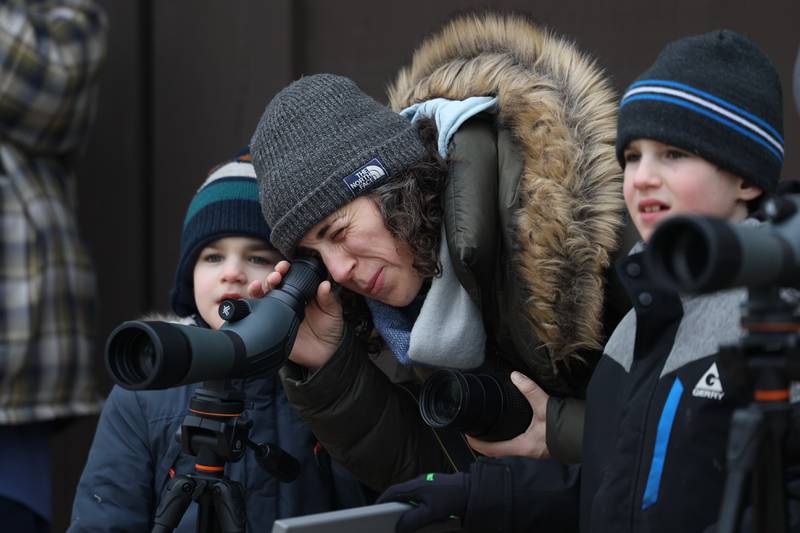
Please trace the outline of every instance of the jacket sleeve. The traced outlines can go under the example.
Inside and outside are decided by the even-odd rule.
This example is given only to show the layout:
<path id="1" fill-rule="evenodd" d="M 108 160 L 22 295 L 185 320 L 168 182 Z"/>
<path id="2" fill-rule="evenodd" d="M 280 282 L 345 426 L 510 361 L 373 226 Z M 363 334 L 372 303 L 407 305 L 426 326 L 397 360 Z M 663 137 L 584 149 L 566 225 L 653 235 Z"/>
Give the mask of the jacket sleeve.
<path id="1" fill-rule="evenodd" d="M 362 482 L 373 490 L 381 491 L 390 485 L 410 479 L 424 472 L 447 472 L 451 470 L 432 430 L 424 425 L 419 415 L 416 399 L 411 393 L 394 384 L 371 362 L 362 345 L 347 328 L 341 346 L 325 365 L 309 376 L 302 367 L 289 363 L 280 371 L 287 397 L 331 456 L 351 472 Z"/>
<path id="2" fill-rule="evenodd" d="M 553 532 L 566 533 L 578 531 L 580 470 L 580 465 L 564 465 L 554 460 L 539 460 L 520 457 L 486 458 L 482 456 L 472 467 L 470 479 L 470 493 L 464 519 L 465 530 L 472 532 Z"/>
<path id="3" fill-rule="evenodd" d="M 143 531 L 149 529 L 154 505 L 153 484 L 153 461 L 148 445 L 146 422 L 135 393 L 114 386 L 104 406 L 86 464 L 78 485 L 73 506 L 70 532 L 98 531 Z"/>
<path id="4" fill-rule="evenodd" d="M 550 397 L 547 404 L 546 423 L 546 443 L 550 456 L 566 464 L 581 463 L 585 407 L 585 401 L 581 399 Z"/>

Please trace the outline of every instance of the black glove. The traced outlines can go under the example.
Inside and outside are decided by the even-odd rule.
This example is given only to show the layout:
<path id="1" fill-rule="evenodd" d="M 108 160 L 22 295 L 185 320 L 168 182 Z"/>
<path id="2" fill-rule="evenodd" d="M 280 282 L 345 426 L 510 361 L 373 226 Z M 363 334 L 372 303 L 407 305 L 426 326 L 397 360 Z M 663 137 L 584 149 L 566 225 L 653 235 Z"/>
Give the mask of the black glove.
<path id="1" fill-rule="evenodd" d="M 470 475 L 466 473 L 444 474 L 430 473 L 406 482 L 389 487 L 378 499 L 376 503 L 384 503 L 390 501 L 409 503 L 415 507 L 403 513 L 397 523 L 396 528 L 397 533 L 409 533 L 417 530 L 431 523 L 450 520 L 456 520 L 461 523 L 464 517 L 470 489 Z"/>

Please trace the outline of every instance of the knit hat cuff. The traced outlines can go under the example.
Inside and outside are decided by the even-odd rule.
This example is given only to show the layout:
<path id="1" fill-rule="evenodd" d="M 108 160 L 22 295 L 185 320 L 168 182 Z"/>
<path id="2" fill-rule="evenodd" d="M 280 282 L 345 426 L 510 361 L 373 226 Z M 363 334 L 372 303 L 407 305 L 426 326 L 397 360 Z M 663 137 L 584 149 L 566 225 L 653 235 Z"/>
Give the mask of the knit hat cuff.
<path id="1" fill-rule="evenodd" d="M 395 136 L 389 138 L 369 152 L 354 158 L 321 181 L 319 185 L 282 216 L 272 226 L 271 239 L 274 246 L 287 257 L 292 258 L 297 243 L 306 234 L 308 230 L 335 211 L 355 198 L 370 191 L 403 172 L 411 164 L 422 156 L 425 149 L 416 128 L 410 124 Z M 356 171 L 375 160 L 385 169 L 386 175 L 356 189 L 345 181 Z"/>
<path id="2" fill-rule="evenodd" d="M 656 100 L 641 100 L 624 104 L 620 109 L 616 145 L 616 156 L 621 166 L 625 168 L 624 151 L 630 142 L 639 139 L 651 139 L 686 150 L 770 193 L 774 190 L 779 179 L 783 159 L 775 154 L 775 147 L 769 148 L 737 130 L 710 119 L 696 111 Z"/>

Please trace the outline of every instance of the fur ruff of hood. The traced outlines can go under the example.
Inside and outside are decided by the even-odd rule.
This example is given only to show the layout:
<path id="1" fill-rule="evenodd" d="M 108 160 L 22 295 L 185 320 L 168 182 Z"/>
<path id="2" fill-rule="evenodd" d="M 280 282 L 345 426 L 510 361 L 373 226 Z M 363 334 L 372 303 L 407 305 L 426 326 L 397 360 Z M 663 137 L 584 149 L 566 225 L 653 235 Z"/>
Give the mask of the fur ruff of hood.
<path id="1" fill-rule="evenodd" d="M 414 53 L 411 65 L 402 69 L 388 91 L 390 107 L 397 112 L 414 103 L 438 97 L 461 99 L 478 95 L 495 95 L 498 99 L 498 126 L 508 128 L 524 153 L 524 168 L 520 186 L 520 203 L 514 216 L 516 228 L 515 269 L 526 288 L 526 318 L 542 343 L 548 348 L 552 363 L 580 360 L 579 350 L 601 350 L 604 340 L 601 320 L 603 312 L 604 273 L 617 246 L 624 207 L 621 170 L 615 157 L 617 97 L 601 69 L 568 41 L 539 28 L 521 17 L 489 14 L 461 16 L 430 37 Z"/>

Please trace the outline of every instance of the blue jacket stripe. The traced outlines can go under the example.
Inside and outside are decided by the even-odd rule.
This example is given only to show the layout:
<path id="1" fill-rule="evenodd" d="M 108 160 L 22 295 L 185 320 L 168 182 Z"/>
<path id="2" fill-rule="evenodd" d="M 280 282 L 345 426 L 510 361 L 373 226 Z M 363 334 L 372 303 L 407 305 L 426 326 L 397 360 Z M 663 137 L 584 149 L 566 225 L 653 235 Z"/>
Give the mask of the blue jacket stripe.
<path id="1" fill-rule="evenodd" d="M 706 116 L 731 128 L 761 145 L 769 150 L 779 161 L 783 162 L 783 155 L 770 144 L 761 138 L 743 128 L 724 118 L 699 106 L 677 98 L 667 96 L 652 94 L 638 94 L 625 98 L 621 106 L 636 100 L 657 100 L 666 102 L 681 106 Z"/>
<path id="2" fill-rule="evenodd" d="M 677 410 L 684 388 L 678 377 L 673 384 L 663 408 L 659 422 L 653 456 L 643 499 L 642 510 L 646 509 L 656 503 L 670 435 Z"/>

